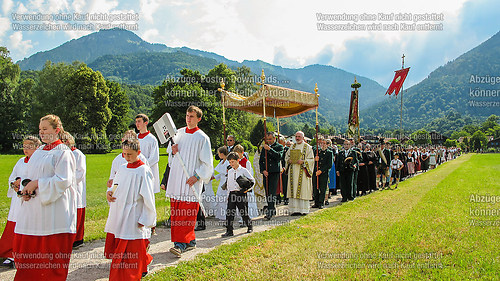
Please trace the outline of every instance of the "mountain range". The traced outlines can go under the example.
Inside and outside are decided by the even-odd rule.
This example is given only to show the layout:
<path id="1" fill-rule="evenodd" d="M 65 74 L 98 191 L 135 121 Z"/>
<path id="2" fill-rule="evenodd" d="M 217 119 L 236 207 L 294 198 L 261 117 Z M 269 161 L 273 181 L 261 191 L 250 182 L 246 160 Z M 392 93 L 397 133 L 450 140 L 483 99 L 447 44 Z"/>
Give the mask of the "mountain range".
<path id="1" fill-rule="evenodd" d="M 71 63 L 76 60 L 84 62 L 93 69 L 99 71 L 108 79 L 128 84 L 145 84 L 158 85 L 168 76 L 177 76 L 182 68 L 197 70 L 204 75 L 217 64 L 224 63 L 233 69 L 246 65 L 258 78 L 263 68 L 269 84 L 311 92 L 317 82 L 319 88 L 320 100 L 319 112 L 332 124 L 337 127 L 345 128 L 352 83 L 355 77 L 362 86 L 360 90 L 360 123 L 362 128 L 375 128 L 392 129 L 399 128 L 400 97 L 384 97 L 386 88 L 373 80 L 332 66 L 312 65 L 297 69 L 284 68 L 258 60 L 241 62 L 233 61 L 214 53 L 184 47 L 174 48 L 161 44 L 152 44 L 143 40 L 133 32 L 119 29 L 113 29 L 96 32 L 67 42 L 51 50 L 37 53 L 18 62 L 22 70 L 37 70 L 42 69 L 46 61 Z M 431 72 L 426 79 L 404 91 L 403 123 L 405 128 L 416 129 L 423 127 L 433 119 L 445 116 L 451 109 L 466 116 L 483 117 L 498 112 L 498 106 L 480 107 L 471 106 L 470 101 L 498 101 L 498 97 L 470 97 L 470 91 L 495 90 L 499 85 L 488 83 L 470 83 L 471 77 L 500 76 L 497 72 L 500 65 L 500 34 L 498 33 L 475 48 Z"/>
<path id="2" fill-rule="evenodd" d="M 350 87 L 355 77 L 363 86 L 365 98 L 360 102 L 360 108 L 365 108 L 380 99 L 385 91 L 384 87 L 371 79 L 330 66 L 318 65 L 312 65 L 298 69 L 291 69 L 273 65 L 259 60 L 238 62 L 230 60 L 217 54 L 183 47 L 179 48 L 172 48 L 162 44 L 152 44 L 143 40 L 133 32 L 119 29 L 99 31 L 67 42 L 51 50 L 37 53 L 18 62 L 22 70 L 41 70 L 46 61 L 71 63 L 76 60 L 84 62 L 93 69 L 99 71 L 108 79 L 129 84 L 147 84 L 158 85 L 168 76 L 178 76 L 181 68 L 189 68 L 205 74 L 217 64 L 224 63 L 234 69 L 243 65 L 249 67 L 258 78 L 263 68 L 270 84 L 286 87 L 313 93 L 316 82 L 318 84 L 320 96 L 320 105 L 319 110 L 327 119 L 339 121 L 348 114 L 348 107 L 351 88 Z"/>

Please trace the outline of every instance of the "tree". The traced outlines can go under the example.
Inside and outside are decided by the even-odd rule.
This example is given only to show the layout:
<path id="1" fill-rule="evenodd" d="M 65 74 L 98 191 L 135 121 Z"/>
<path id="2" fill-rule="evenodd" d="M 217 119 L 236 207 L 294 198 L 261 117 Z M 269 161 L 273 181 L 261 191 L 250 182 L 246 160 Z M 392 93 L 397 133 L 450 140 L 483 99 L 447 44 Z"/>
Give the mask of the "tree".
<path id="1" fill-rule="evenodd" d="M 214 149 L 224 144 L 223 135 L 222 108 L 220 92 L 218 90 L 221 81 L 224 81 L 226 90 L 234 92 L 235 86 L 235 73 L 224 64 L 219 64 L 204 77 L 200 72 L 187 69 L 180 70 L 181 78 L 165 80 L 161 85 L 155 88 L 153 92 L 154 104 L 152 113 L 152 117 L 155 121 L 162 116 L 165 112 L 169 112 L 177 126 L 183 127 L 185 123 L 185 111 L 189 105 L 195 105 L 201 108 L 204 112 L 204 116 L 200 125 L 210 138 Z M 225 114 L 226 118 L 226 128 L 227 134 L 231 134 L 235 136 L 238 141 L 249 140 L 251 130 L 257 121 L 258 117 L 239 110 L 226 108 Z"/>
<path id="2" fill-rule="evenodd" d="M 106 128 L 106 133 L 110 141 L 114 144 L 118 144 L 121 140 L 121 136 L 123 132 L 127 130 L 129 121 L 131 121 L 128 115 L 130 108 L 130 104 L 129 99 L 125 92 L 121 88 L 119 83 L 107 80 L 106 81 L 106 85 L 109 89 L 109 101 L 108 106 L 111 112 L 111 118 Z"/>
<path id="3" fill-rule="evenodd" d="M 158 120 L 164 113 L 168 112 L 172 117 L 174 122 L 178 128 L 184 127 L 185 123 L 186 109 L 191 105 L 197 106 L 203 111 L 203 115 L 200 126 L 206 134 L 210 137 L 212 146 L 215 147 L 221 146 L 223 142 L 222 138 L 222 122 L 220 122 L 220 116 L 222 116 L 222 109 L 219 103 L 213 95 L 209 95 L 201 86 L 200 83 L 181 83 L 174 81 L 164 81 L 162 85 L 156 87 L 153 92 L 154 101 L 154 105 L 151 116 L 150 121 Z"/>
<path id="4" fill-rule="evenodd" d="M 38 82 L 33 90 L 32 105 L 32 113 L 29 122 L 31 127 L 38 128 L 39 118 L 48 114 L 55 114 L 62 118 L 61 114 L 69 109 L 73 109 L 73 105 L 68 106 L 60 101 L 65 97 L 65 85 L 68 85 L 68 79 L 80 66 L 84 65 L 83 63 L 75 62 L 71 64 L 59 63 L 55 64 L 47 61 L 44 67 L 40 72 L 38 76 Z M 62 119 L 63 125 L 65 127 L 65 119 Z"/>
<path id="5" fill-rule="evenodd" d="M 316 130 L 314 127 L 310 127 L 308 124 L 304 124 L 304 125 L 301 130 L 304 134 L 307 137 L 312 139 L 315 138 Z"/>
<path id="6" fill-rule="evenodd" d="M 225 89 L 231 91 L 235 91 L 236 76 L 235 72 L 229 68 L 225 64 L 221 63 L 210 70 L 204 79 L 202 83 L 202 87 L 211 95 L 220 96 L 220 94 L 218 90 L 221 86 L 221 82 L 225 82 Z"/>
<path id="7" fill-rule="evenodd" d="M 257 123 L 253 128 L 250 136 L 250 140 L 251 144 L 257 147 L 259 147 L 260 144 L 264 137 L 264 123 L 262 119 L 257 122 Z M 273 132 L 276 130 L 271 122 L 266 122 L 267 131 L 269 132 Z"/>
<path id="8" fill-rule="evenodd" d="M 492 136 L 496 138 L 500 136 L 500 126 L 498 123 L 499 117 L 495 115 L 492 115 L 486 119 L 481 125 L 481 130 L 488 136 Z"/>
<path id="9" fill-rule="evenodd" d="M 259 87 L 256 83 L 256 76 L 252 73 L 250 68 L 246 66 L 240 66 L 242 67 L 238 67 L 235 73 L 236 79 L 235 88 L 235 92 L 241 95 L 245 96 L 249 96 L 259 89 Z"/>
<path id="10" fill-rule="evenodd" d="M 482 131 L 478 130 L 472 136 L 470 140 L 470 144 L 473 150 L 478 150 L 483 148 L 486 147 L 487 141 L 488 141 L 485 134 Z"/>
<path id="11" fill-rule="evenodd" d="M 416 145 L 420 145 L 431 144 L 431 139 L 430 135 L 427 131 L 422 129 L 415 132 L 411 135 L 411 139 L 413 140 Z"/>
<path id="12" fill-rule="evenodd" d="M 463 126 L 462 130 L 465 131 L 471 135 L 475 133 L 476 131 L 480 129 L 480 127 L 474 124 L 470 124 Z"/>
<path id="13" fill-rule="evenodd" d="M 469 137 L 471 136 L 467 131 L 463 130 L 462 131 L 456 132 L 454 132 L 452 133 L 450 138 L 453 139 L 457 140 L 461 137 Z"/>
<path id="14" fill-rule="evenodd" d="M 447 139 L 444 143 L 443 145 L 446 147 L 456 147 L 457 145 L 457 141 L 453 139 Z"/>
<path id="15" fill-rule="evenodd" d="M 2 122 L 0 122 L 0 150 L 3 152 L 13 149 L 13 144 L 22 140 L 16 134 L 21 132 L 23 124 L 20 112 L 19 104 L 13 94 L 14 90 L 18 84 L 20 73 L 20 69 L 18 65 L 14 64 L 9 56 L 9 52 L 7 48 L 0 47 L 0 113 L 2 117 Z"/>
<path id="16" fill-rule="evenodd" d="M 100 72 L 94 71 L 85 65 L 81 65 L 80 68 L 70 75 L 64 88 L 64 93 L 59 102 L 65 109 L 57 112 L 63 121 L 65 129 L 71 133 L 78 134 L 75 138 L 79 142 L 84 151 L 99 153 L 110 151 L 109 142 L 106 135 L 106 129 L 111 117 L 111 111 L 108 106 L 110 89 L 107 87 L 106 82 Z"/>

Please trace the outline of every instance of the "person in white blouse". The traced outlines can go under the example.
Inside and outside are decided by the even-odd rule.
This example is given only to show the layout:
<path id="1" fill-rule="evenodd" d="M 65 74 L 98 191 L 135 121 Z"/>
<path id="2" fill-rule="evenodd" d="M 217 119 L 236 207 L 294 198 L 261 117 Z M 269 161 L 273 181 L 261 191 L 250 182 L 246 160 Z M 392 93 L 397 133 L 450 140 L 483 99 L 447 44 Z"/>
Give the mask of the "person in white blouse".
<path id="1" fill-rule="evenodd" d="M 218 173 L 214 177 L 214 179 L 219 181 L 219 183 L 216 195 L 216 200 L 215 217 L 220 220 L 226 220 L 226 213 L 228 192 L 227 189 L 223 189 L 223 187 L 226 182 L 227 176 L 227 172 L 230 167 L 229 163 L 227 159 L 228 151 L 227 147 L 223 146 L 217 150 L 220 161 L 214 170 Z"/>
<path id="2" fill-rule="evenodd" d="M 251 220 L 248 214 L 248 200 L 246 191 L 241 191 L 241 188 L 237 182 L 238 177 L 243 176 L 250 180 L 253 186 L 255 181 L 250 172 L 239 164 L 239 154 L 232 152 L 228 154 L 227 158 L 232 168 L 228 171 L 227 180 L 227 189 L 229 193 L 226 218 L 226 232 L 221 237 L 226 237 L 233 236 L 233 222 L 237 207 L 245 224 L 248 228 L 246 233 L 251 233 L 253 229 Z"/>

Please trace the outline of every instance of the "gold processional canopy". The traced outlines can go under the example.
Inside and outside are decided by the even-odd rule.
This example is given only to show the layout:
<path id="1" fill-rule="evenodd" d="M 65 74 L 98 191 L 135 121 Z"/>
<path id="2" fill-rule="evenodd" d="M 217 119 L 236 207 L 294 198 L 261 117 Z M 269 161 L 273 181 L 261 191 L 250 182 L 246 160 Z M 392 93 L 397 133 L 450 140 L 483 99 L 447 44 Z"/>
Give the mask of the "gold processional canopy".
<path id="1" fill-rule="evenodd" d="M 300 91 L 272 85 L 265 84 L 251 96 L 244 96 L 223 90 L 222 91 L 224 107 L 237 109 L 257 114 L 262 116 L 264 112 L 267 117 L 274 117 L 281 118 L 293 116 L 310 110 L 318 107 L 318 100 L 317 95 L 307 92 Z M 265 108 L 264 110 L 263 102 L 265 96 Z"/>

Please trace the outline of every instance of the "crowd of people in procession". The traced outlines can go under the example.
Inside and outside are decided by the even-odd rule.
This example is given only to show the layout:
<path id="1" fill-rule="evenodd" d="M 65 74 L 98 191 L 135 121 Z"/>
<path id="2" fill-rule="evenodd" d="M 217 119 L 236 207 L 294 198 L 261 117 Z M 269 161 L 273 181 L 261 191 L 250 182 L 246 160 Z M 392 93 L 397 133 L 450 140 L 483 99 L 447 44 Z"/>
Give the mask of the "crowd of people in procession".
<path id="1" fill-rule="evenodd" d="M 190 106 L 186 112 L 186 126 L 178 130 L 167 147 L 168 164 L 161 180 L 159 170 L 159 146 L 156 137 L 148 131 L 149 119 L 145 114 L 136 115 L 135 122 L 138 133 L 133 130 L 125 132 L 122 139 L 122 152 L 113 161 L 105 195 L 109 205 L 108 219 L 104 230 L 107 234 L 104 251 L 105 258 L 111 259 L 109 280 L 140 280 L 147 272 L 152 256 L 147 252 L 151 235 L 155 235 L 156 219 L 155 196 L 162 188 L 170 200 L 170 217 L 168 221 L 173 245 L 168 251 L 177 257 L 196 247 L 196 232 L 206 229 L 206 217 L 213 217 L 227 228 L 221 237 L 233 236 L 233 220 L 240 220 L 240 226 L 246 226 L 248 234 L 253 231 L 252 220 L 262 215 L 267 222 L 277 215 L 303 216 L 313 208 L 323 209 L 332 196 L 340 192 L 342 203 L 371 192 L 398 187 L 399 182 L 420 172 L 424 172 L 460 155 L 460 149 L 441 146 L 415 147 L 390 144 L 381 140 L 376 144 L 346 139 L 341 149 L 329 139 L 319 136 L 314 147 L 307 143 L 303 132 L 297 131 L 292 142 L 272 132 L 267 132 L 251 163 L 249 155 L 231 134 L 226 139 L 227 145 L 216 149 L 217 166 L 213 166 L 213 154 L 210 139 L 198 126 L 204 113 L 198 107 Z M 10 177 L 7 196 L 12 198 L 6 226 L 0 241 L 0 256 L 6 258 L 3 265 L 17 268 L 15 280 L 66 280 L 72 250 L 83 246 L 86 199 L 86 156 L 76 148 L 74 137 L 64 130 L 61 120 L 56 115 L 46 115 L 39 120 L 39 138 L 30 135 L 23 142 L 24 157 L 17 162 Z M 276 206 L 280 204 L 287 205 L 280 214 Z M 212 184 L 214 180 L 219 182 L 215 193 Z"/>

